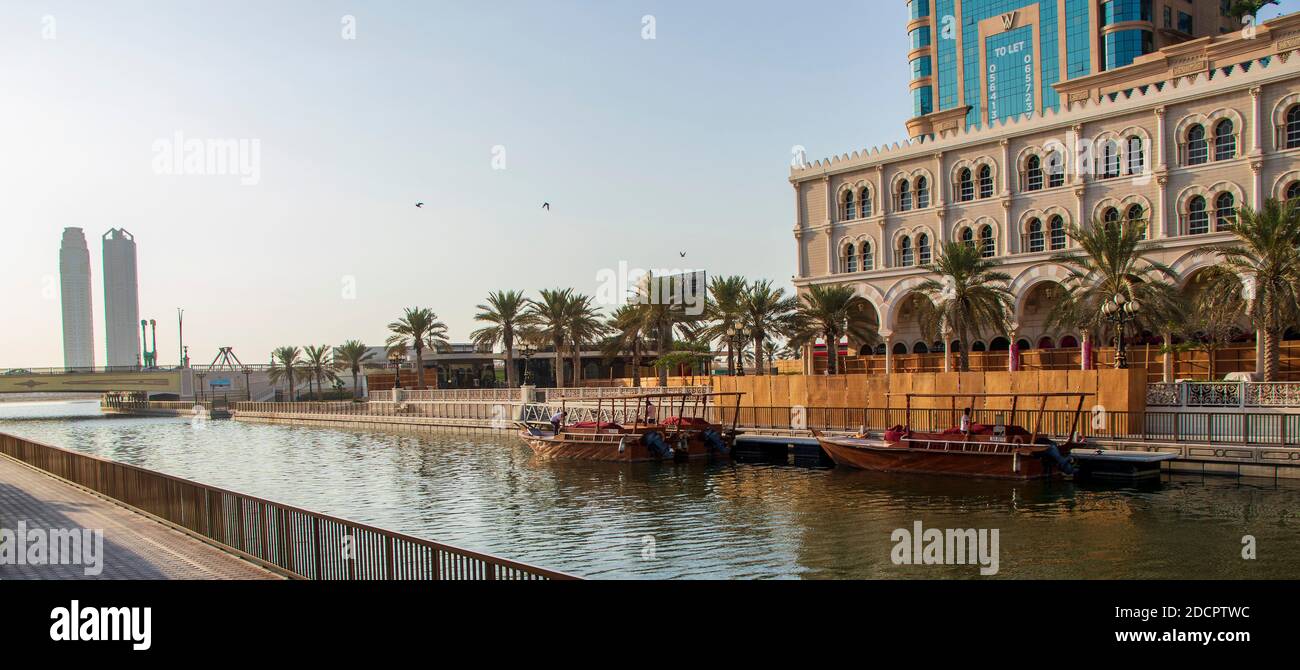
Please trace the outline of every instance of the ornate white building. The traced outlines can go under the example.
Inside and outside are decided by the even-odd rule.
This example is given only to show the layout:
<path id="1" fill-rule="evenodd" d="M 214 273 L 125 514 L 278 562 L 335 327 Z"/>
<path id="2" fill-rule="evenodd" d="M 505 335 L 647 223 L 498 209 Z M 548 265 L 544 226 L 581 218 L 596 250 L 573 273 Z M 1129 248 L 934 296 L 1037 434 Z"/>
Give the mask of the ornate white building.
<path id="1" fill-rule="evenodd" d="M 1148 244 L 1156 259 L 1173 266 L 1184 289 L 1199 269 L 1216 261 L 1193 253 L 1200 247 L 1232 239 L 1221 228 L 1238 207 L 1300 196 L 1300 33 L 1300 14 L 1277 18 L 1250 31 L 1190 40 L 1137 58 L 1131 65 L 1055 84 L 1061 106 L 980 126 L 959 127 L 889 146 L 855 152 L 794 167 L 790 179 L 794 192 L 798 290 L 817 284 L 850 284 L 876 308 L 884 351 L 867 351 L 852 343 L 850 353 L 924 353 L 942 345 L 923 339 L 908 304 L 928 274 L 923 268 L 946 240 L 965 240 L 1000 260 L 1016 297 L 1013 327 L 971 344 L 972 350 L 1033 349 L 1077 346 L 1083 334 L 1046 329 L 1043 321 L 1054 292 L 1067 273 L 1052 257 L 1070 246 L 1065 228 L 1104 220 L 1139 219 L 1148 223 Z"/>

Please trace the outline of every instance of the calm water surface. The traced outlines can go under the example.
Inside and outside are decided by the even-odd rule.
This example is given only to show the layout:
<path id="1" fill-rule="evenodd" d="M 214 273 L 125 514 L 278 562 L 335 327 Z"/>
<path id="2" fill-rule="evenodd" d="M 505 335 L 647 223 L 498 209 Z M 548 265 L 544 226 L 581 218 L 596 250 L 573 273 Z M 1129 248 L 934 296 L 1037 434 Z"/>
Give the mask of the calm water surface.
<path id="1" fill-rule="evenodd" d="M 977 578 L 977 566 L 896 566 L 890 561 L 891 533 L 921 520 L 926 528 L 999 528 L 1002 578 L 1286 578 L 1300 576 L 1300 484 L 1262 480 L 1179 475 L 1139 488 L 1056 483 L 1016 483 L 744 464 L 607 464 L 541 460 L 512 436 L 452 431 L 429 436 L 215 421 L 198 430 L 185 419 L 102 417 L 95 402 L 0 403 L 0 431 L 419 536 L 594 578 Z M 1258 560 L 1241 559 L 1242 536 L 1256 537 Z"/>

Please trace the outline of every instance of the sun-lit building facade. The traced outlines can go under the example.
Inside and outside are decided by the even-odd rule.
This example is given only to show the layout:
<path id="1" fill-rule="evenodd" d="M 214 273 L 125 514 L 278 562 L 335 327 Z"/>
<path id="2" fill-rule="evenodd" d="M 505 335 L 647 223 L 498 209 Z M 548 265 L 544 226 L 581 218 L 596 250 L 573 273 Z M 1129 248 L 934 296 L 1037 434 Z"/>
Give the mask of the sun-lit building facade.
<path id="1" fill-rule="evenodd" d="M 850 354 L 927 353 L 944 347 L 921 334 L 914 315 L 915 288 L 931 276 L 924 268 L 944 242 L 961 239 L 1000 261 L 1017 300 L 1008 332 L 987 333 L 970 347 L 975 351 L 1077 347 L 1084 334 L 1048 329 L 1044 319 L 1068 271 L 1052 257 L 1072 247 L 1067 228 L 1101 221 L 1142 220 L 1154 258 L 1175 268 L 1181 289 L 1215 259 L 1195 253 L 1199 248 L 1232 239 L 1224 229 L 1239 206 L 1258 206 L 1267 198 L 1300 198 L 1300 24 L 1300 15 L 1289 15 L 1243 31 L 1183 41 L 1137 57 L 1123 67 L 1097 69 L 1051 86 L 1058 105 L 985 123 L 965 124 L 888 146 L 859 151 L 794 167 L 791 175 L 796 209 L 797 289 L 816 284 L 849 284 L 875 307 L 884 344 L 870 349 L 850 342 Z M 974 4 L 996 7 L 1031 3 L 989 2 Z M 1046 89 L 1035 88 L 1035 106 Z M 1158 19 L 1164 2 L 1152 5 Z M 1181 0 L 1172 6 L 1202 6 Z M 1091 3 L 1090 12 L 1110 3 Z"/>

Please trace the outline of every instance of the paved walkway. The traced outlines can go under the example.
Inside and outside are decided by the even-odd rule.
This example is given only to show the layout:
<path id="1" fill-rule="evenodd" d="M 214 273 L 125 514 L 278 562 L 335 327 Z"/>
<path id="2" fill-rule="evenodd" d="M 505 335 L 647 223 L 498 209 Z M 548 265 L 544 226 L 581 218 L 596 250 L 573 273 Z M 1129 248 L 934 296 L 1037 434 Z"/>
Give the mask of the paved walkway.
<path id="1" fill-rule="evenodd" d="M 12 543 L 16 538 L 19 547 L 30 548 L 34 529 L 44 534 L 51 530 L 103 529 L 103 548 L 98 563 L 102 568 L 98 574 L 87 574 L 86 562 L 96 562 L 85 556 L 76 564 L 48 565 L 17 565 L 12 548 L 0 547 L 0 579 L 209 579 L 280 579 L 278 575 L 136 512 L 89 493 L 0 454 L 0 543 Z M 13 537 L 22 522 L 26 526 L 28 541 Z"/>

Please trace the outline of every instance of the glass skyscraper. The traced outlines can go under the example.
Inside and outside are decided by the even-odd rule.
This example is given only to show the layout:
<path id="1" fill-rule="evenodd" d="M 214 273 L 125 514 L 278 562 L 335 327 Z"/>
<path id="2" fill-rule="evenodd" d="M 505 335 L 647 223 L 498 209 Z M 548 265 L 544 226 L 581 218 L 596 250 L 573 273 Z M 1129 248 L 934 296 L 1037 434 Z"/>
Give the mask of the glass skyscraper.
<path id="1" fill-rule="evenodd" d="M 910 0 L 908 26 L 913 119 L 908 125 L 912 136 L 998 121 L 1010 117 L 1057 108 L 1061 103 L 1055 84 L 1124 67 L 1141 56 L 1178 42 L 1231 30 L 1235 24 L 1226 15 L 1226 5 L 1219 0 Z"/>

